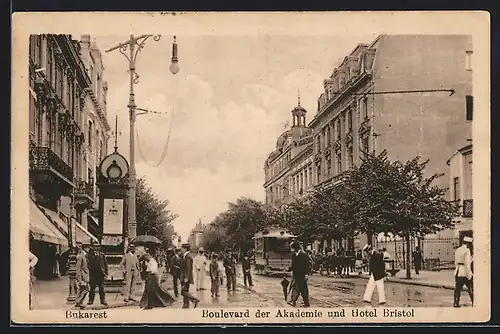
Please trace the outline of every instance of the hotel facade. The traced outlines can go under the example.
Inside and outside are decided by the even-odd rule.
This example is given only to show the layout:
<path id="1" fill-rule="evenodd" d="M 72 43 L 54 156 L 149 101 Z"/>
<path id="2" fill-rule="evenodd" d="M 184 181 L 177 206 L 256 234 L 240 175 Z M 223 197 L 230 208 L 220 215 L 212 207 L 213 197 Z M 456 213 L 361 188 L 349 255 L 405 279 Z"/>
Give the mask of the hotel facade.
<path id="1" fill-rule="evenodd" d="M 323 82 L 324 90 L 318 98 L 316 112 L 308 124 L 299 123 L 300 135 L 292 136 L 295 125 L 278 138 L 276 147 L 264 164 L 266 203 L 276 207 L 304 194 L 306 190 L 321 184 L 334 184 L 342 181 L 342 174 L 353 166 L 361 163 L 361 159 L 368 151 L 377 153 L 387 149 L 389 159 L 407 161 L 418 155 L 424 160 L 430 159 L 425 172 L 429 175 L 436 173 L 448 173 L 448 167 L 443 157 L 450 156 L 466 143 L 471 136 L 471 120 L 466 112 L 466 107 L 470 94 L 472 75 L 466 68 L 466 52 L 472 49 L 471 37 L 458 35 L 380 35 L 371 44 L 359 44 Z M 450 179 L 446 176 L 436 180 L 441 187 L 448 188 Z M 453 231 L 444 231 L 436 237 L 446 239 L 453 238 Z M 366 242 L 365 236 L 360 236 L 353 242 L 358 248 Z M 448 242 L 442 252 L 451 253 Z M 290 190 L 284 192 L 283 184 Z"/>

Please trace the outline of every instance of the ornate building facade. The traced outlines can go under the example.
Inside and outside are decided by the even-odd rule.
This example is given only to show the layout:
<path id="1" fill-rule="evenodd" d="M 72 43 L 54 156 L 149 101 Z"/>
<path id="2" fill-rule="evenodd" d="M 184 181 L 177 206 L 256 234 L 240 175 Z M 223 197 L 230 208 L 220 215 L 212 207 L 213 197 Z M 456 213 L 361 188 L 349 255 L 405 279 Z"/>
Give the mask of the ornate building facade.
<path id="1" fill-rule="evenodd" d="M 442 157 L 451 155 L 471 137 L 471 123 L 465 112 L 472 77 L 470 71 L 465 71 L 466 53 L 471 47 L 471 36 L 429 35 L 422 36 L 410 35 L 380 35 L 371 44 L 359 44 L 330 75 L 324 82 L 324 90 L 319 96 L 316 113 L 307 127 L 311 132 L 312 145 L 308 147 L 311 154 L 302 156 L 299 163 L 292 164 L 293 159 L 285 160 L 278 174 L 270 172 L 285 150 L 276 150 L 269 156 L 264 167 L 266 176 L 264 187 L 266 191 L 266 202 L 273 203 L 276 196 L 275 184 L 285 175 L 290 175 L 290 167 L 312 162 L 308 167 L 308 181 L 314 186 L 321 184 L 342 182 L 343 173 L 359 162 L 366 152 L 380 152 L 386 148 L 390 160 L 406 161 L 420 155 L 424 160 L 429 159 L 426 173 L 448 173 L 448 167 Z M 448 188 L 448 177 L 438 178 L 439 186 Z M 444 231 L 438 238 L 451 238 L 449 231 Z M 366 240 L 362 235 L 355 243 L 360 247 Z M 302 181 L 299 175 L 299 188 Z"/>
<path id="2" fill-rule="evenodd" d="M 85 153 L 84 114 L 86 98 L 92 82 L 80 57 L 80 42 L 73 39 L 71 35 L 31 35 L 29 41 L 29 134 L 30 138 L 29 159 L 30 164 L 29 177 L 31 203 L 30 210 L 30 247 L 43 263 L 37 268 L 57 268 L 56 254 L 64 251 L 68 246 L 70 241 L 87 243 L 98 239 L 78 222 L 73 219 L 73 223 L 69 224 L 69 216 L 78 217 L 73 209 L 78 209 L 79 198 L 82 194 L 79 181 L 83 179 L 83 158 Z M 52 272 L 40 272 L 40 277 L 49 277 L 59 270 Z"/>
<path id="3" fill-rule="evenodd" d="M 83 130 L 85 138 L 81 168 L 81 179 L 77 181 L 79 188 L 83 190 L 78 202 L 79 203 L 78 218 L 80 223 L 84 226 L 92 230 L 98 231 L 96 224 L 98 224 L 97 214 L 98 204 L 98 187 L 96 187 L 96 170 L 103 158 L 107 156 L 108 150 L 109 131 L 111 130 L 107 117 L 107 83 L 104 78 L 104 67 L 101 53 L 96 43 L 92 41 L 90 35 L 82 35 L 80 39 L 80 56 L 85 67 L 87 74 L 91 81 L 91 85 L 86 90 L 86 99 L 82 117 Z"/>

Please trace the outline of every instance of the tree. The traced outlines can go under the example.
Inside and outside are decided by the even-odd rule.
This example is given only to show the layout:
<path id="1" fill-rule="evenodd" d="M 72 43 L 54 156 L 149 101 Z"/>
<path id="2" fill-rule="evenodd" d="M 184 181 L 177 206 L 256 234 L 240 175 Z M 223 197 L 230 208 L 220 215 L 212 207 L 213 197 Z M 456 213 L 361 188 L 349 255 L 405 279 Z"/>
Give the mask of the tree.
<path id="1" fill-rule="evenodd" d="M 210 247 L 219 249 L 226 248 L 238 249 L 244 251 L 253 247 L 253 239 L 254 235 L 268 225 L 268 213 L 263 203 L 249 198 L 239 198 L 233 203 L 228 203 L 228 209 L 217 216 L 205 229 L 202 238 L 204 247 Z"/>
<path id="2" fill-rule="evenodd" d="M 165 248 L 171 247 L 172 237 L 176 234 L 172 223 L 179 215 L 173 213 L 168 209 L 169 201 L 165 200 L 160 200 L 151 187 L 149 187 L 144 178 L 137 179 L 136 198 L 136 208 L 137 230 L 137 235 L 153 235 L 162 241 Z"/>
<path id="3" fill-rule="evenodd" d="M 411 237 L 422 237 L 430 233 L 434 233 L 452 226 L 452 219 L 458 214 L 458 207 L 444 198 L 445 190 L 432 183 L 444 174 L 436 174 L 426 177 L 424 172 L 429 160 L 422 162 L 418 156 L 404 163 L 397 161 L 390 162 L 387 156 L 387 152 L 383 151 L 379 155 L 369 154 L 359 167 L 355 167 L 348 172 L 346 180 L 342 186 L 344 193 L 353 194 L 349 199 L 352 207 L 352 219 L 349 229 L 367 233 L 370 243 L 372 234 L 389 233 L 403 237 L 406 243 L 406 274 L 407 278 L 411 278 L 410 264 L 411 258 L 409 247 Z"/>

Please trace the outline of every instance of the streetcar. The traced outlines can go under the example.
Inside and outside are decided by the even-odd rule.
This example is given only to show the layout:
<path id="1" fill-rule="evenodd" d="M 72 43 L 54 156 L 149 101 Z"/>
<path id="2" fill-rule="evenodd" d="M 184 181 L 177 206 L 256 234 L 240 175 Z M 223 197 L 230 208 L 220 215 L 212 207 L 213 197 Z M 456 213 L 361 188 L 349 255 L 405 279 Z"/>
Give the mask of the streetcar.
<path id="1" fill-rule="evenodd" d="M 256 233 L 254 237 L 254 256 L 255 268 L 258 274 L 271 275 L 287 273 L 290 271 L 292 260 L 292 252 L 290 248 L 290 243 L 297 237 L 281 229 L 273 228 Z"/>

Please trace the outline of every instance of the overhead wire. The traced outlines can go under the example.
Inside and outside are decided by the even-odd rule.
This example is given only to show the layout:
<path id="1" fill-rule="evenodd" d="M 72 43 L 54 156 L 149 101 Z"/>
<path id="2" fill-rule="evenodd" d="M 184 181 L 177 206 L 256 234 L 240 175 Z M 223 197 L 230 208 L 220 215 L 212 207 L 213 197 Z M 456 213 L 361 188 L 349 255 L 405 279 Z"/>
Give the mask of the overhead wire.
<path id="1" fill-rule="evenodd" d="M 150 165 L 152 167 L 157 167 L 164 161 L 167 156 L 170 141 L 175 110 L 174 106 L 172 106 L 172 111 L 170 123 L 169 125 L 169 129 L 166 142 L 163 148 L 163 150 L 159 160 L 156 164 L 150 164 L 148 159 L 146 159 L 140 145 L 140 139 L 138 130 L 136 129 L 137 146 L 139 154 L 146 164 Z"/>

